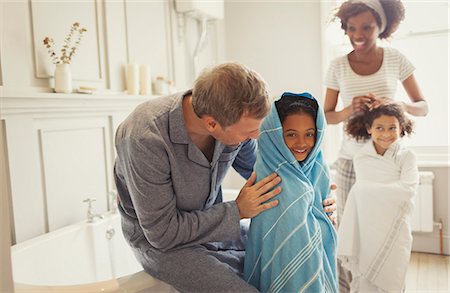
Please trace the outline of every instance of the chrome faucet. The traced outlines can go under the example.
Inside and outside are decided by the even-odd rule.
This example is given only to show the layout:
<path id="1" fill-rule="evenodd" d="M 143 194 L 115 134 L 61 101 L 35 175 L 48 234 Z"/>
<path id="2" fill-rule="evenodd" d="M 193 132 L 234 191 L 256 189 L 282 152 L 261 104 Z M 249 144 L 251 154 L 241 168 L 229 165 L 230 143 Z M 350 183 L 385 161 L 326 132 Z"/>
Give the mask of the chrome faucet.
<path id="1" fill-rule="evenodd" d="M 92 208 L 92 202 L 96 201 L 96 198 L 86 198 L 86 199 L 82 201 L 88 203 L 87 218 L 87 222 L 89 223 L 93 223 L 95 219 L 96 218 L 103 219 L 103 216 L 99 214 L 93 213 Z"/>

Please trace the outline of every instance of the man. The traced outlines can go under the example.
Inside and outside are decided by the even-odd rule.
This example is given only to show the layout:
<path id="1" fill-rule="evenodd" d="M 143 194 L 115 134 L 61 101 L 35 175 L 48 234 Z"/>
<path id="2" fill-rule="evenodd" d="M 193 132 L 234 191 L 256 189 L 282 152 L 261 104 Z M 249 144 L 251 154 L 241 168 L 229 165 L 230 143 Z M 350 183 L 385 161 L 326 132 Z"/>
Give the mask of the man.
<path id="1" fill-rule="evenodd" d="M 203 72 L 196 81 L 192 91 L 151 100 L 142 104 L 119 126 L 116 137 L 117 158 L 114 171 L 116 184 L 119 195 L 119 210 L 122 216 L 122 224 L 125 237 L 147 273 L 171 285 L 180 292 L 257 292 L 254 288 L 241 279 L 243 266 L 245 231 L 241 234 L 240 219 L 249 218 L 277 205 L 278 200 L 270 200 L 282 190 L 277 185 L 281 180 L 275 173 L 256 183 L 256 174 L 252 172 L 256 154 L 255 139 L 258 135 L 262 120 L 270 110 L 269 95 L 266 84 L 259 74 L 237 63 L 226 63 Z M 248 180 L 235 201 L 222 203 L 221 183 L 230 166 Z"/>

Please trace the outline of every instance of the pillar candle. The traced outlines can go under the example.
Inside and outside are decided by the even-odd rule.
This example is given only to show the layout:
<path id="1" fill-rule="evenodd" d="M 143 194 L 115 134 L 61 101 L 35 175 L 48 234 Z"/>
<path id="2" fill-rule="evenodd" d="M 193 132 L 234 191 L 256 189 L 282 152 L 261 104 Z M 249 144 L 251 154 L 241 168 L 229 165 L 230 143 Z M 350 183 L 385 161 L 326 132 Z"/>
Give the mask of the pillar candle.
<path id="1" fill-rule="evenodd" d="M 140 94 L 143 95 L 151 95 L 152 93 L 151 77 L 151 73 L 149 65 L 141 65 L 140 68 Z"/>
<path id="2" fill-rule="evenodd" d="M 139 66 L 136 64 L 128 64 L 127 67 L 126 79 L 127 89 L 127 93 L 131 95 L 138 95 L 139 93 Z"/>

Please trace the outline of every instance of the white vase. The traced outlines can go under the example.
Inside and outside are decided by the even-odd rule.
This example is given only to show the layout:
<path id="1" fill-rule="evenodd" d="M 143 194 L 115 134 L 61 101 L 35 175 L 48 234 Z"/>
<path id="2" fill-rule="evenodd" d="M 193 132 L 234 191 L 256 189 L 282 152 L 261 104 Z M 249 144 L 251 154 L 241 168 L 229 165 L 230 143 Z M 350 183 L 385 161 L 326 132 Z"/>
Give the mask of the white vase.
<path id="1" fill-rule="evenodd" d="M 69 64 L 56 64 L 54 76 L 55 84 L 55 92 L 58 93 L 71 93 L 72 91 L 71 77 L 71 73 Z"/>

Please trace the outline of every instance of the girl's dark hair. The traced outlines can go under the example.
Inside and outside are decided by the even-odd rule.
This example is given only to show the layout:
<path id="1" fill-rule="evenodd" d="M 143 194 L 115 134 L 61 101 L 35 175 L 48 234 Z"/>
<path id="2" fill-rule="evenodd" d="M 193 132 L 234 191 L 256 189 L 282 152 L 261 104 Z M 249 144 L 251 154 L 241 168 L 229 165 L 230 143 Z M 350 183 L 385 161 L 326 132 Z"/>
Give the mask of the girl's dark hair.
<path id="1" fill-rule="evenodd" d="M 400 23 L 404 19 L 405 13 L 405 8 L 400 0 L 379 0 L 382 6 L 386 16 L 386 28 L 379 36 L 380 39 L 385 39 L 390 37 L 397 29 Z M 381 20 L 377 12 L 364 4 L 360 2 L 345 1 L 338 9 L 333 15 L 341 20 L 341 27 L 346 33 L 348 19 L 359 14 L 367 11 L 371 11 L 375 18 L 379 27 L 381 27 Z"/>
<path id="2" fill-rule="evenodd" d="M 406 136 L 404 135 L 413 133 L 413 121 L 408 118 L 399 104 L 394 103 L 389 103 L 383 104 L 378 107 L 372 110 L 365 110 L 364 112 L 354 116 L 349 119 L 346 126 L 346 131 L 349 135 L 353 137 L 358 141 L 364 141 L 370 138 L 372 136 L 366 130 L 372 126 L 373 121 L 383 115 L 396 117 L 398 119 L 400 127 L 400 137 Z"/>
<path id="3" fill-rule="evenodd" d="M 281 99 L 275 102 L 275 103 L 280 120 L 282 124 L 286 117 L 290 115 L 303 113 L 309 115 L 316 121 L 317 113 L 318 109 L 318 105 L 316 101 L 312 99 L 304 97 L 292 96 L 283 96 Z"/>

